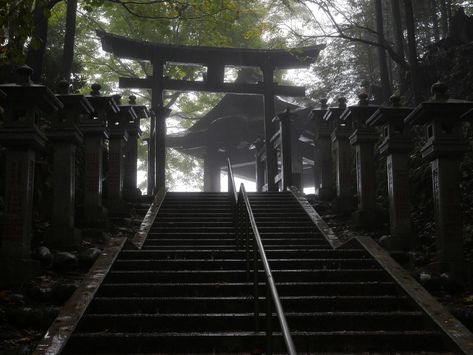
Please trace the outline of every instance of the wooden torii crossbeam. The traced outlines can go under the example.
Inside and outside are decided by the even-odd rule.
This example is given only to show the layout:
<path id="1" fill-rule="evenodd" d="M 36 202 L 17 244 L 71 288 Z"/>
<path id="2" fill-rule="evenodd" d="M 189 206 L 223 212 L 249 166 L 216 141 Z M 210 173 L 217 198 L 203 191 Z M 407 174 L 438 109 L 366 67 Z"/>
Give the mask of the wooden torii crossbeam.
<path id="1" fill-rule="evenodd" d="M 292 49 L 259 49 L 182 46 L 148 42 L 115 35 L 101 31 L 97 31 L 97 35 L 101 38 L 103 49 L 121 58 L 152 62 L 153 76 L 146 78 L 120 78 L 120 88 L 152 89 L 152 100 L 151 105 L 155 121 L 151 125 L 154 132 L 150 138 L 150 149 L 151 157 L 156 163 L 156 172 L 148 171 L 148 184 L 159 189 L 165 186 L 165 156 L 166 118 L 168 111 L 163 109 L 163 90 L 182 91 L 196 91 L 264 95 L 265 127 L 265 135 L 267 156 L 266 163 L 268 190 L 272 191 L 277 189 L 274 179 L 277 172 L 277 165 L 276 154 L 269 140 L 273 133 L 269 129 L 274 114 L 274 95 L 297 97 L 305 96 L 305 88 L 296 86 L 284 86 L 274 83 L 274 69 L 308 68 L 317 58 L 320 52 L 325 47 L 321 45 Z M 165 63 L 200 65 L 207 67 L 207 74 L 204 81 L 194 81 L 174 80 L 163 76 Z M 255 84 L 229 83 L 224 82 L 225 66 L 252 67 L 260 67 L 263 73 L 263 82 Z"/>

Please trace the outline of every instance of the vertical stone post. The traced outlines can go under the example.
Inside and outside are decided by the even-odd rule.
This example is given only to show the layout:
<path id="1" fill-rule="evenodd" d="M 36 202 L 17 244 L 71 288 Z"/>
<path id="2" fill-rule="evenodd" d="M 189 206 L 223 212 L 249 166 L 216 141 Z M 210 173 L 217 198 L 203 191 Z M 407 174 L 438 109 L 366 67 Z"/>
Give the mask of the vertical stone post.
<path id="1" fill-rule="evenodd" d="M 264 95 L 264 122 L 265 138 L 266 170 L 265 168 L 266 175 L 267 191 L 278 191 L 278 187 L 275 181 L 278 169 L 277 162 L 277 155 L 271 140 L 273 136 L 273 127 L 272 122 L 275 115 L 274 98 L 274 67 L 269 64 L 262 66 L 263 75 Z"/>
<path id="2" fill-rule="evenodd" d="M 279 121 L 280 129 L 279 140 L 280 138 L 281 169 L 282 177 L 282 190 L 285 191 L 288 187 L 292 186 L 292 176 L 293 172 L 292 167 L 292 151 L 291 142 L 292 138 L 291 131 L 291 121 L 292 115 L 288 108 L 286 111 L 277 115 L 273 120 L 273 122 Z"/>
<path id="3" fill-rule="evenodd" d="M 256 188 L 257 192 L 261 192 L 263 191 L 263 187 L 265 183 L 264 178 L 265 178 L 264 163 L 262 155 L 263 155 L 264 147 L 264 142 L 260 139 L 259 138 L 253 143 L 255 155 L 255 162 L 256 184 Z"/>
<path id="4" fill-rule="evenodd" d="M 204 159 L 204 192 L 220 192 L 220 167 L 219 158 L 216 150 L 209 146 L 207 149 L 206 155 Z"/>
<path id="5" fill-rule="evenodd" d="M 378 219 L 376 215 L 376 171 L 374 151 L 375 145 L 379 139 L 379 135 L 374 128 L 366 126 L 366 120 L 377 110 L 377 106 L 371 106 L 368 102 L 368 95 L 364 93 L 359 95 L 359 101 L 358 105 L 348 107 L 341 117 L 342 120 L 351 120 L 353 128 L 353 133 L 349 138 L 351 143 L 355 149 L 355 154 L 357 189 L 358 208 L 353 217 L 356 224 L 365 228 L 371 228 Z"/>
<path id="6" fill-rule="evenodd" d="M 441 83 L 437 83 L 432 86 L 433 96 L 431 100 L 421 103 L 406 117 L 405 122 L 409 124 L 421 124 L 425 127 L 426 143 L 421 151 L 423 158 L 431 161 L 436 230 L 436 240 L 438 260 L 445 265 L 455 277 L 460 278 L 464 277 L 464 263 L 461 197 L 459 184 L 460 180 L 460 164 L 464 154 L 468 148 L 467 142 L 463 136 L 462 127 L 462 115 L 473 107 L 473 102 L 449 99 L 447 93 L 447 86 Z"/>
<path id="7" fill-rule="evenodd" d="M 31 249 L 33 197 L 36 153 L 44 148 L 46 141 L 46 137 L 39 129 L 37 125 L 39 117 L 52 115 L 62 108 L 62 104 L 46 86 L 33 84 L 31 80 L 32 69 L 26 66 L 18 68 L 18 83 L 2 84 L 0 88 L 6 95 L 2 100 L 4 124 L 0 131 L 0 143 L 5 149 L 6 162 L 5 171 L 5 213 L 0 242 L 0 277 L 3 284 L 17 284 L 30 278 L 38 268 L 37 262 L 30 259 Z"/>
<path id="8" fill-rule="evenodd" d="M 329 108 L 323 120 L 332 120 L 334 127 L 331 137 L 332 143 L 334 147 L 336 156 L 335 164 L 336 176 L 336 191 L 337 195 L 334 201 L 334 209 L 340 212 L 345 213 L 352 211 L 353 207 L 353 187 L 351 174 L 352 158 L 352 148 L 349 141 L 349 136 L 351 135 L 352 129 L 350 122 L 340 120 L 340 116 L 346 108 L 346 98 L 339 98 L 339 108 Z"/>
<path id="9" fill-rule="evenodd" d="M 59 95 L 55 96 L 63 103 L 64 108 L 54 115 L 51 128 L 48 132 L 47 136 L 52 143 L 54 152 L 53 175 L 53 199 L 51 227 L 47 237 L 48 244 L 58 248 L 76 246 L 80 241 L 80 231 L 75 228 L 75 185 L 76 169 L 75 165 L 76 157 L 76 147 L 83 142 L 83 136 L 77 126 L 81 117 L 85 116 L 89 117 L 93 112 L 93 108 L 87 99 L 82 95 L 73 95 L 69 94 L 69 83 L 66 81 L 62 81 L 59 86 Z"/>
<path id="10" fill-rule="evenodd" d="M 103 228 L 107 220 L 107 212 L 103 205 L 102 196 L 103 188 L 104 166 L 103 156 L 104 154 L 104 140 L 109 138 L 109 132 L 106 126 L 107 117 L 117 113 L 119 109 L 115 102 L 111 96 L 102 96 L 100 93 L 101 86 L 98 84 L 93 84 L 91 94 L 86 97 L 93 107 L 94 113 L 89 117 L 83 117 L 80 122 L 79 127 L 84 136 L 84 215 L 85 225 L 90 228 Z"/>
<path id="11" fill-rule="evenodd" d="M 132 95 L 129 98 L 129 105 L 137 116 L 132 120 L 128 121 L 125 128 L 128 133 L 128 140 L 126 146 L 126 155 L 124 179 L 124 198 L 131 201 L 136 201 L 141 196 L 141 192 L 137 186 L 137 175 L 138 153 L 138 139 L 141 135 L 140 122 L 141 119 L 145 119 L 149 117 L 148 110 L 145 106 L 136 104 L 136 96 Z"/>
<path id="12" fill-rule="evenodd" d="M 117 103 L 120 110 L 116 114 L 108 116 L 109 138 L 109 156 L 108 163 L 107 186 L 107 206 L 111 213 L 119 213 L 126 209 L 127 206 L 124 200 L 123 189 L 125 171 L 126 151 L 126 147 L 129 135 L 126 129 L 128 122 L 132 121 L 136 119 L 136 115 L 132 107 L 125 105 L 120 105 L 121 95 L 114 95 L 115 102 Z"/>
<path id="13" fill-rule="evenodd" d="M 147 195 L 152 196 L 156 186 L 156 179 L 155 175 L 156 171 L 155 162 L 156 161 L 155 156 L 156 149 L 155 148 L 155 127 L 156 115 L 152 109 L 150 112 L 150 126 L 148 142 L 148 160 L 147 183 Z"/>
<path id="14" fill-rule="evenodd" d="M 314 159 L 314 173 L 318 177 L 314 180 L 318 181 L 318 186 L 316 186 L 316 193 L 318 189 L 318 197 L 324 200 L 329 199 L 333 196 L 334 186 L 331 141 L 331 135 L 333 128 L 333 118 L 329 117 L 324 119 L 328 108 L 327 103 L 327 99 L 320 99 L 321 106 L 319 109 L 313 110 L 311 114 L 311 118 L 315 124 L 314 139 L 315 150 Z"/>
<path id="15" fill-rule="evenodd" d="M 155 157 L 156 161 L 156 189 L 165 188 L 166 147 L 165 138 L 166 140 L 166 119 L 171 114 L 171 110 L 165 107 L 161 106 L 157 108 L 155 117 L 156 119 L 156 134 L 155 145 L 156 153 Z"/>
<path id="16" fill-rule="evenodd" d="M 379 151 L 387 160 L 387 171 L 391 237 L 387 246 L 391 250 L 399 250 L 406 251 L 413 248 L 416 244 L 412 231 L 410 219 L 410 212 L 408 166 L 409 153 L 412 149 L 413 145 L 410 141 L 403 121 L 412 110 L 412 108 L 400 107 L 400 97 L 393 96 L 391 99 L 392 107 L 385 107 L 381 106 L 370 118 L 367 122 L 367 126 L 377 126 L 381 127 L 382 131 L 383 140 L 379 147 Z"/>

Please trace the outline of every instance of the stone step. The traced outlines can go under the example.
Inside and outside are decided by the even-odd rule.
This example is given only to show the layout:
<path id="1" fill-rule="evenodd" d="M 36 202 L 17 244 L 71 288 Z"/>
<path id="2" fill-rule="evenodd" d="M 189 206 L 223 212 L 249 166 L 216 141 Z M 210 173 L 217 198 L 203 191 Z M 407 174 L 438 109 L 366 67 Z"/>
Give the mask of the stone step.
<path id="1" fill-rule="evenodd" d="M 104 282 L 98 291 L 96 296 L 103 296 L 126 297 L 139 296 L 144 297 L 155 296 L 185 296 L 189 297 L 194 296 L 198 297 L 205 296 L 221 297 L 234 296 L 241 296 L 252 297 L 253 293 L 253 282 L 223 283 L 214 282 L 204 283 L 128 283 L 118 282 L 114 283 Z M 342 282 L 277 282 L 276 285 L 280 296 L 357 296 L 361 295 L 366 296 L 397 295 L 399 292 L 394 282 L 389 281 L 385 282 L 376 281 L 362 282 L 340 281 Z M 259 289 L 260 294 L 264 294 L 265 290 L 265 284 L 261 283 Z"/>
<path id="2" fill-rule="evenodd" d="M 198 250 L 194 251 L 190 250 L 125 250 L 120 253 L 119 259 L 175 259 L 179 258 L 192 259 L 201 259 L 205 258 L 216 259 L 228 259 L 244 256 L 244 249 L 238 250 L 233 249 L 214 249 Z M 343 259 L 350 258 L 360 258 L 367 257 L 366 251 L 354 249 L 337 250 L 325 249 L 313 249 L 309 248 L 299 249 L 290 249 L 286 248 L 282 249 L 267 250 L 266 254 L 268 258 L 321 258 L 325 259 L 330 258 L 339 258 Z"/>
<path id="3" fill-rule="evenodd" d="M 255 318 L 250 306 L 247 313 L 183 313 L 165 314 L 161 313 L 107 314 L 86 314 L 78 328 L 79 332 L 163 332 L 177 332 L 181 333 L 195 331 L 213 332 L 224 331 L 243 331 L 254 328 Z M 286 312 L 287 321 L 293 331 L 322 331 L 326 332 L 347 331 L 403 331 L 422 330 L 424 326 L 423 312 L 408 312 L 404 311 L 388 312 L 379 312 L 310 312 L 298 313 Z M 279 324 L 275 313 L 272 313 L 274 330 L 279 332 Z M 264 324 L 266 317 L 265 313 L 260 313 L 259 321 Z"/>
<path id="4" fill-rule="evenodd" d="M 206 313 L 221 312 L 247 312 L 253 309 L 254 303 L 252 298 L 244 297 L 183 297 L 176 296 L 172 297 L 96 297 L 92 302 L 89 311 L 96 314 L 111 313 L 118 310 L 124 313 L 181 313 L 185 312 L 194 313 L 202 312 Z M 301 297 L 282 297 L 281 301 L 285 312 L 319 312 L 324 311 L 329 312 L 360 311 L 383 311 L 390 312 L 412 310 L 412 305 L 406 296 L 303 296 Z M 265 309 L 265 299 L 260 297 L 259 303 L 261 311 Z"/>
<path id="5" fill-rule="evenodd" d="M 257 349 L 265 349 L 266 337 L 264 332 L 247 331 L 243 332 L 215 332 L 217 333 L 193 331 L 188 333 L 159 333 L 147 332 L 115 333 L 111 332 L 91 333 L 77 333 L 72 336 L 65 350 L 65 354 L 76 353 L 144 353 L 156 353 L 158 343 L 160 353 L 252 353 Z M 359 352 L 383 352 L 388 353 L 407 352 L 411 354 L 415 352 L 430 353 L 440 352 L 444 345 L 438 332 L 431 331 L 341 331 L 339 332 L 294 332 L 292 336 L 299 353 L 336 352 L 348 353 Z M 272 342 L 274 352 L 285 353 L 285 346 L 280 333 L 274 333 Z"/>
<path id="6" fill-rule="evenodd" d="M 131 260 L 119 259 L 113 266 L 113 270 L 231 270 L 235 269 L 246 270 L 246 258 L 240 258 L 238 259 L 218 259 L 214 260 L 204 259 L 197 259 L 193 260 L 185 259 L 161 260 Z M 304 268 L 317 268 L 329 270 L 348 269 L 374 269 L 380 267 L 373 260 L 367 259 L 269 259 L 269 263 L 272 270 L 290 269 L 295 267 Z M 253 268 L 253 264 L 250 259 L 250 267 Z"/>

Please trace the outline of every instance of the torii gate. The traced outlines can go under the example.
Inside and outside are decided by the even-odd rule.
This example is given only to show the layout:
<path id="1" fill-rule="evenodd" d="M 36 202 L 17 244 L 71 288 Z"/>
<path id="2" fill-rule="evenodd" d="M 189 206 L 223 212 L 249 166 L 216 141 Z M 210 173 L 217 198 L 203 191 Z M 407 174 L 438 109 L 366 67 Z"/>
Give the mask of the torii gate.
<path id="1" fill-rule="evenodd" d="M 154 133 L 150 138 L 150 147 L 151 161 L 155 161 L 155 169 L 148 170 L 148 183 L 151 191 L 165 187 L 165 155 L 166 119 L 168 112 L 163 107 L 163 90 L 184 91 L 197 91 L 242 94 L 264 95 L 264 100 L 266 163 L 266 169 L 268 185 L 268 191 L 277 191 L 277 186 L 274 181 L 277 173 L 277 164 L 276 153 L 270 141 L 273 133 L 270 129 L 274 114 L 274 95 L 300 97 L 305 95 L 305 88 L 296 86 L 282 86 L 274 82 L 274 69 L 306 68 L 317 59 L 319 52 L 324 48 L 322 45 L 292 49 L 277 49 L 269 50 L 259 49 L 180 46 L 141 41 L 111 34 L 101 31 L 97 31 L 97 35 L 101 38 L 103 49 L 118 57 L 143 61 L 151 61 L 153 69 L 153 76 L 146 78 L 120 78 L 118 85 L 122 88 L 152 89 L 151 107 L 154 114 Z M 189 81 L 169 79 L 163 75 L 164 66 L 167 62 L 181 64 L 202 65 L 208 67 L 205 81 Z M 263 74 L 263 82 L 255 84 L 229 83 L 224 82 L 225 66 L 250 67 L 260 67 Z"/>

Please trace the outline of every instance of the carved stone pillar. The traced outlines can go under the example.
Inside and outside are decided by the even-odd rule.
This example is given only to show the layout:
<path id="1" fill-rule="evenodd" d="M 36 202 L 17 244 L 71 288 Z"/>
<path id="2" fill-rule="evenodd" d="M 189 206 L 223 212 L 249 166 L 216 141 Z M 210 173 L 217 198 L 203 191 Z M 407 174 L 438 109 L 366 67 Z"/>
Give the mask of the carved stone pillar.
<path id="1" fill-rule="evenodd" d="M 436 230 L 436 239 L 438 260 L 445 265 L 452 274 L 458 278 L 464 277 L 464 267 L 465 259 L 463 249 L 462 215 L 460 187 L 460 174 L 459 167 L 464 154 L 468 149 L 468 144 L 463 135 L 461 117 L 473 107 L 473 102 L 448 99 L 446 84 L 437 83 L 432 86 L 433 96 L 431 100 L 422 103 L 413 110 L 404 121 L 409 124 L 421 124 L 425 127 L 426 143 L 421 151 L 424 159 L 431 161 Z"/>
<path id="2" fill-rule="evenodd" d="M 17 74 L 19 79 L 17 83 L 0 85 L 0 90 L 6 94 L 1 104 L 4 109 L 4 124 L 0 131 L 0 144 L 6 148 L 5 153 L 6 160 L 5 171 L 5 213 L 0 242 L 0 277 L 3 284 L 15 284 L 20 283 L 30 278 L 35 274 L 39 267 L 38 263 L 30 259 L 31 251 L 32 223 L 32 216 L 34 189 L 36 153 L 44 148 L 46 141 L 46 137 L 39 129 L 37 125 L 39 116 L 47 117 L 52 115 L 62 108 L 62 104 L 46 86 L 36 85 L 31 82 L 32 69 L 26 66 L 18 68 Z"/>
<path id="3" fill-rule="evenodd" d="M 353 134 L 349 137 L 350 143 L 354 146 L 355 154 L 357 189 L 358 208 L 354 215 L 355 223 L 366 228 L 371 228 L 378 219 L 376 213 L 376 171 L 374 151 L 375 145 L 379 139 L 379 135 L 374 128 L 366 126 L 366 120 L 376 111 L 377 106 L 368 105 L 367 94 L 359 94 L 359 104 L 348 107 L 341 117 L 342 120 L 351 120 L 353 127 Z"/>
<path id="4" fill-rule="evenodd" d="M 408 164 L 409 154 L 413 147 L 408 137 L 403 121 L 412 110 L 412 108 L 400 107 L 400 98 L 393 96 L 391 99 L 392 107 L 380 107 L 370 118 L 366 123 L 370 126 L 377 126 L 381 127 L 383 134 L 383 141 L 379 147 L 379 151 L 387 160 L 387 172 L 391 238 L 388 247 L 392 250 L 410 250 L 417 244 L 413 234 L 410 219 L 410 212 Z"/>

